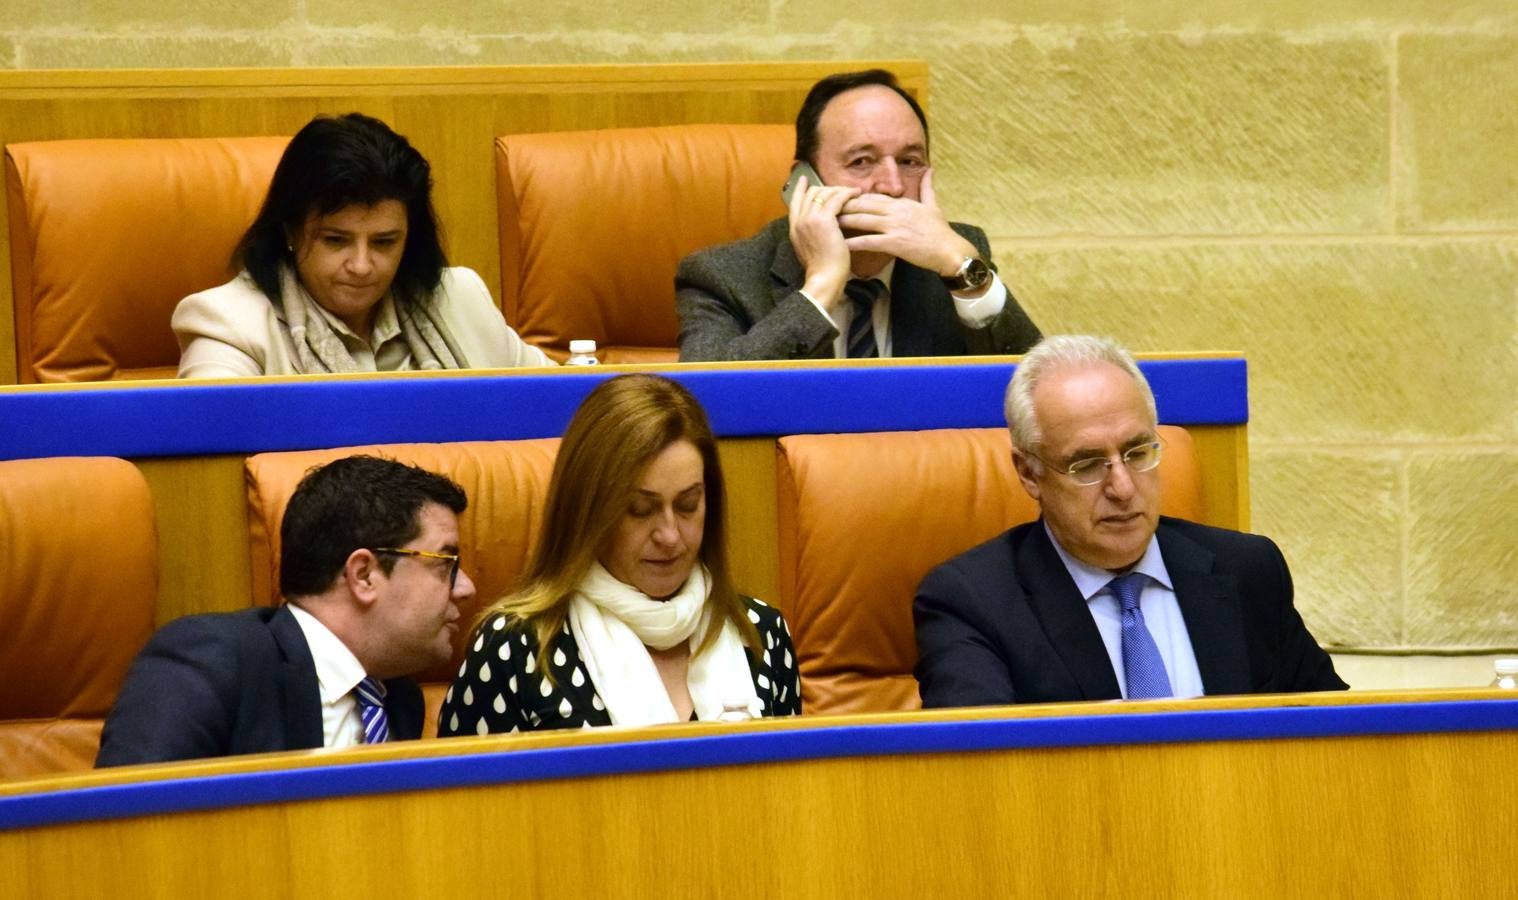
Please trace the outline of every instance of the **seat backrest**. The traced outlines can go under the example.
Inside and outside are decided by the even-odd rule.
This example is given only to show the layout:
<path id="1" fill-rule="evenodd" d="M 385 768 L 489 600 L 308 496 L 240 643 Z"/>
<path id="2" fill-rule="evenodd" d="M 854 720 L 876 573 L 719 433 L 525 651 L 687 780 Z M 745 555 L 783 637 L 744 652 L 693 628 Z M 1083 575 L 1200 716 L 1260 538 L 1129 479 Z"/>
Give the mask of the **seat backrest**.
<path id="1" fill-rule="evenodd" d="M 0 623 L 0 780 L 91 768 L 97 751 L 100 729 L 133 658 L 152 634 L 159 572 L 153 504 L 145 479 L 132 464 L 115 458 L 54 458 L 0 462 Z"/>
<path id="2" fill-rule="evenodd" d="M 801 435 L 781 438 L 778 449 L 778 491 L 780 603 L 798 648 L 806 713 L 874 712 L 915 709 L 921 705 L 913 670 L 917 657 L 911 610 L 915 588 L 931 569 L 1016 524 L 1037 519 L 1038 508 L 1019 483 L 1011 461 L 1010 437 L 1005 428 L 863 434 Z M 1161 466 L 1162 513 L 1195 520 L 1201 513 L 1200 466 L 1190 435 L 1182 428 L 1161 426 L 1166 447 Z"/>
<path id="3" fill-rule="evenodd" d="M 5 152 L 19 379 L 22 383 L 174 376 L 180 354 L 169 322 L 175 306 L 185 295 L 223 283 L 231 277 L 229 258 L 261 204 L 287 137 L 251 137 L 222 139 L 71 140 L 10 144 Z"/>
<path id="4" fill-rule="evenodd" d="M 748 236 L 785 212 L 779 195 L 793 154 L 794 133 L 790 125 L 700 125 L 508 135 L 496 139 L 497 187 L 502 269 L 502 305 L 508 321 L 528 341 L 563 359 L 570 339 L 595 338 L 604 362 L 658 362 L 678 359 L 678 322 L 674 301 L 674 277 L 679 261 L 694 250 Z"/>
<path id="5" fill-rule="evenodd" d="M 507 594 L 524 568 L 527 556 L 539 529 L 558 443 L 558 439 L 440 444 L 401 444 L 257 454 L 246 461 L 253 603 L 264 605 L 279 603 L 280 526 L 286 505 L 301 478 L 312 468 L 349 455 L 373 454 L 415 465 L 449 477 L 464 489 L 470 504 L 460 519 L 461 564 L 477 587 L 476 603 L 460 610 L 465 626 L 457 632 L 454 660 L 419 676 L 429 700 L 425 734 L 434 734 L 436 715 L 442 696 L 463 658 L 472 621 L 479 608 Z"/>

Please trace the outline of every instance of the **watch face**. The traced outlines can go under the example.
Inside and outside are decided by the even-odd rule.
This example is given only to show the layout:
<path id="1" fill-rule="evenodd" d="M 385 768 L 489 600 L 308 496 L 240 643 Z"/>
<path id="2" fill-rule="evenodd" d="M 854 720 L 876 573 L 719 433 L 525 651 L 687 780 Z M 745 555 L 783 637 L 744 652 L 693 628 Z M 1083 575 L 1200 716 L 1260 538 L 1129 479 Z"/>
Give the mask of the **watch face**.
<path id="1" fill-rule="evenodd" d="M 963 278 L 969 288 L 978 288 L 986 284 L 990 279 L 991 272 L 987 264 L 981 259 L 975 258 L 970 260 L 963 271 Z"/>

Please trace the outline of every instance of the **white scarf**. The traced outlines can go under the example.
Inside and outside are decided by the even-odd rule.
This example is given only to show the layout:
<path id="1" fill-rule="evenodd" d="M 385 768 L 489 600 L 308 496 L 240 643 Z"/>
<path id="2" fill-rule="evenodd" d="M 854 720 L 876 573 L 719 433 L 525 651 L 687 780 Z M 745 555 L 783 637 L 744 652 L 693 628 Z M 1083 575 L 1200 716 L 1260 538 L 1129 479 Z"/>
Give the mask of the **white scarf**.
<path id="1" fill-rule="evenodd" d="M 763 715 L 740 634 L 733 622 L 724 622 L 718 636 L 702 654 L 695 651 L 710 622 L 709 577 L 703 566 L 694 569 L 682 589 L 666 601 L 656 601 L 613 577 L 599 562 L 595 562 L 570 600 L 568 616 L 586 668 L 614 724 L 636 726 L 680 722 L 647 647 L 663 651 L 688 641 L 692 653 L 686 681 L 698 719 L 715 722 L 729 705 L 744 705 L 755 719 Z"/>

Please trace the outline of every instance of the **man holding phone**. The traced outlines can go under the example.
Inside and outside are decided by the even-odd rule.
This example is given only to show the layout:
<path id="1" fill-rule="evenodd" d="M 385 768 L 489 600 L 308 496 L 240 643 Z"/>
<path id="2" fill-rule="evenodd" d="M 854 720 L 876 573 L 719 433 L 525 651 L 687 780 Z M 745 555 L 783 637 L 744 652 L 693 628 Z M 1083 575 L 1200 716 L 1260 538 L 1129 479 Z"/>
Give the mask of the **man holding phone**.
<path id="1" fill-rule="evenodd" d="M 927 123 L 920 107 L 888 71 L 876 70 L 827 76 L 812 87 L 797 117 L 796 164 L 785 188 L 788 213 L 748 239 L 699 251 L 682 260 L 676 279 L 682 361 L 911 356 L 1022 353 L 1038 341 L 1040 333 L 995 272 L 985 234 L 976 227 L 949 222 L 939 210 L 932 184 Z"/>

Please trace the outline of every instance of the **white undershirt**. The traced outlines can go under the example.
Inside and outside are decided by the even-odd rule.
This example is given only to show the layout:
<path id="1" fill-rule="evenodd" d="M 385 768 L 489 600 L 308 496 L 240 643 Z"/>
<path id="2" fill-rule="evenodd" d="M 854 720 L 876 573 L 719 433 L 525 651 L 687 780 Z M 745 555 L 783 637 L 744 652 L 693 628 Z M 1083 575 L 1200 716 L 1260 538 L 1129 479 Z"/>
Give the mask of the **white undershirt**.
<path id="1" fill-rule="evenodd" d="M 330 748 L 354 746 L 363 742 L 363 725 L 353 690 L 366 675 L 364 668 L 343 642 L 315 617 L 295 604 L 289 604 L 292 613 L 303 633 L 312 656 L 319 685 L 323 726 L 323 745 Z"/>
<path id="2" fill-rule="evenodd" d="M 1145 624 L 1153 637 L 1165 667 L 1175 698 L 1201 697 L 1204 690 L 1188 630 L 1156 539 L 1152 535 L 1147 548 L 1139 562 L 1128 570 L 1149 575 L 1139 601 Z M 1119 574 L 1086 564 L 1070 555 L 1049 530 L 1046 521 L 1043 526 L 1082 597 L 1086 602 L 1100 633 L 1123 696 L 1128 697 L 1121 645 L 1121 605 L 1106 586 Z"/>
<path id="3" fill-rule="evenodd" d="M 992 273 L 991 285 L 982 296 L 969 298 L 952 293 L 958 318 L 968 328 L 979 328 L 1001 313 L 1007 298 L 1007 290 L 997 274 Z M 896 261 L 893 257 L 872 278 L 881 282 L 886 288 L 875 301 L 872 312 L 873 330 L 880 358 L 893 356 L 890 324 L 891 302 L 890 286 Z M 849 329 L 854 315 L 854 305 L 846 300 L 839 302 L 831 313 L 804 291 L 799 291 L 837 328 L 838 334 L 833 343 L 835 358 L 846 358 Z"/>

